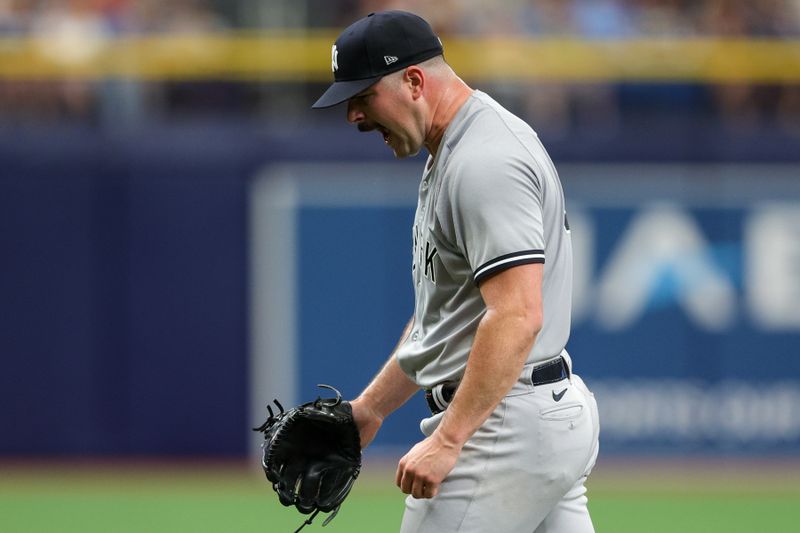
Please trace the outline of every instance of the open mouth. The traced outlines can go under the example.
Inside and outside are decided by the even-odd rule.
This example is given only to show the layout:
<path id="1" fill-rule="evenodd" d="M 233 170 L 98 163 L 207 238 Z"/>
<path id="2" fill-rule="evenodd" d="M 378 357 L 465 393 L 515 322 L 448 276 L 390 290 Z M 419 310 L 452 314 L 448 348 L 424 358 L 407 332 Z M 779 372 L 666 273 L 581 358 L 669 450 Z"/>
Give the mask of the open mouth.
<path id="1" fill-rule="evenodd" d="M 357 129 L 361 132 L 378 131 L 382 136 L 385 144 L 389 145 L 391 138 L 391 134 L 390 130 L 377 123 L 361 123 L 357 125 Z"/>
<path id="2" fill-rule="evenodd" d="M 389 144 L 390 134 L 389 130 L 381 126 L 377 126 L 377 130 L 382 134 L 385 144 Z"/>

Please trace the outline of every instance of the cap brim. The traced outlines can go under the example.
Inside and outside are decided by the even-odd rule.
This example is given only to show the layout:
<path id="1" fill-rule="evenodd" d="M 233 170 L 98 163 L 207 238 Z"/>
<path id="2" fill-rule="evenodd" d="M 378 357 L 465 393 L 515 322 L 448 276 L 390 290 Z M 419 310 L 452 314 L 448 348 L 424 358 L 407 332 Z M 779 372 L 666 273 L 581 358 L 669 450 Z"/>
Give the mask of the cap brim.
<path id="1" fill-rule="evenodd" d="M 316 109 L 332 107 L 349 99 L 379 81 L 382 76 L 358 80 L 334 82 L 326 91 L 311 107 Z"/>

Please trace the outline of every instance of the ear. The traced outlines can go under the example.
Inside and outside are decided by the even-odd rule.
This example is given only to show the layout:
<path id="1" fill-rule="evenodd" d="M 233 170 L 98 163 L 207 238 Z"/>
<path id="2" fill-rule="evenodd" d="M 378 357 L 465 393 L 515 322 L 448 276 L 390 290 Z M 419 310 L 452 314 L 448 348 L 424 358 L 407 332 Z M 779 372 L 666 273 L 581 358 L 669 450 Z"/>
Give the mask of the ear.
<path id="1" fill-rule="evenodd" d="M 425 84 L 425 74 L 423 70 L 417 66 L 409 66 L 404 73 L 404 80 L 411 89 L 412 100 L 413 98 L 415 100 L 422 96 L 423 91 Z"/>

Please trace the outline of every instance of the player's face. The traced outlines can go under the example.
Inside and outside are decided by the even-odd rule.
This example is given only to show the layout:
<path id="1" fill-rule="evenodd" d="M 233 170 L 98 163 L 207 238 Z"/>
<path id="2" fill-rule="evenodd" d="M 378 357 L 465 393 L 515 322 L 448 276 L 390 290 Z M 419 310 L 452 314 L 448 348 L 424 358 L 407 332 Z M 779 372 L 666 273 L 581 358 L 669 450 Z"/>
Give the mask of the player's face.
<path id="1" fill-rule="evenodd" d="M 348 100 L 347 117 L 349 122 L 355 124 L 361 132 L 377 131 L 383 136 L 383 140 L 393 151 L 397 159 L 415 155 L 421 150 L 425 137 L 424 126 L 415 116 L 413 102 L 404 86 L 398 78 L 385 77 L 375 84 Z"/>

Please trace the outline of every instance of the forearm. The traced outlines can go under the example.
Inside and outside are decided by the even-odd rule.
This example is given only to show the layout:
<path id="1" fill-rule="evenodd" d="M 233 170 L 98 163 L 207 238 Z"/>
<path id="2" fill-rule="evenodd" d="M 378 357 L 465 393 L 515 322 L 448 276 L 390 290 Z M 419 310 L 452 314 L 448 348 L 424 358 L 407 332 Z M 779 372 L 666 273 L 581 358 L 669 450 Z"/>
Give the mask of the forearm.
<path id="1" fill-rule="evenodd" d="M 387 362 L 371 382 L 356 400 L 368 407 L 373 414 L 383 419 L 406 402 L 420 389 L 401 369 L 395 355 L 399 347 L 405 341 L 409 334 L 413 324 L 413 320 L 407 324 L 398 343 Z"/>
<path id="2" fill-rule="evenodd" d="M 458 446 L 462 446 L 484 422 L 511 388 L 517 380 L 538 332 L 539 326 L 531 327 L 531 318 L 524 313 L 489 309 L 480 322 L 462 381 L 437 430 L 444 439 Z"/>
<path id="3" fill-rule="evenodd" d="M 401 406 L 413 396 L 420 388 L 409 379 L 407 375 L 401 370 L 394 354 L 393 354 L 382 369 L 365 390 L 361 394 L 358 399 L 365 402 L 382 420 Z"/>

